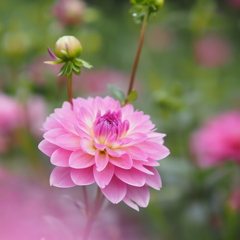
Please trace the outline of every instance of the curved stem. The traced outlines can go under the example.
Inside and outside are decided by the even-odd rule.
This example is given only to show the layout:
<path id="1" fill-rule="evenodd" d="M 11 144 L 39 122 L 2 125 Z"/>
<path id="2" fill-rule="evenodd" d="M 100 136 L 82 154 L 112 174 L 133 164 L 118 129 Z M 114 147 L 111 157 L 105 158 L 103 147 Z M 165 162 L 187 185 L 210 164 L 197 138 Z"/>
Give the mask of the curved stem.
<path id="1" fill-rule="evenodd" d="M 145 32 L 148 21 L 149 13 L 149 9 L 147 9 L 146 14 L 145 14 L 143 22 L 140 36 L 139 41 L 138 47 L 134 63 L 131 75 L 130 82 L 127 95 L 128 96 L 133 89 L 134 82 L 137 68 L 139 61 L 142 48 L 144 40 Z"/>
<path id="2" fill-rule="evenodd" d="M 90 212 L 86 226 L 86 227 L 83 234 L 82 240 L 88 240 L 89 238 L 93 223 L 96 218 L 98 214 L 101 209 L 103 202 L 104 198 L 101 192 L 100 188 L 98 188 L 97 195 L 96 194 L 95 204 L 94 204 L 92 212 Z"/>
<path id="3" fill-rule="evenodd" d="M 68 77 L 68 100 L 71 104 L 72 105 L 73 105 L 72 98 L 72 72 Z"/>
<path id="4" fill-rule="evenodd" d="M 86 215 L 89 216 L 89 211 L 88 196 L 86 186 L 82 186 L 84 200 L 85 208 Z"/>

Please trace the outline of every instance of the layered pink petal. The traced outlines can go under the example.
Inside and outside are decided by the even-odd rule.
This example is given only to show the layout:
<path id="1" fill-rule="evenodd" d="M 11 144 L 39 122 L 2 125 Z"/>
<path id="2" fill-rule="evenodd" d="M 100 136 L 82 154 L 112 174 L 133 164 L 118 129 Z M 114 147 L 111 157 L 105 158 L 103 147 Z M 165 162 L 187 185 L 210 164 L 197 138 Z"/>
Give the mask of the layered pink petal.
<path id="1" fill-rule="evenodd" d="M 39 149 L 45 154 L 50 157 L 53 153 L 55 151 L 59 148 L 59 147 L 51 143 L 46 140 L 42 140 L 38 146 Z"/>
<path id="2" fill-rule="evenodd" d="M 114 149 L 114 150 L 110 148 L 107 147 L 106 149 L 109 155 L 113 157 L 119 157 L 126 153 L 126 151 L 122 149 Z"/>
<path id="3" fill-rule="evenodd" d="M 50 176 L 50 185 L 53 186 L 57 187 L 66 188 L 72 187 L 76 185 L 72 180 L 70 176 L 71 170 L 71 168 L 67 167 L 58 167 L 54 168 Z"/>
<path id="4" fill-rule="evenodd" d="M 128 154 L 125 154 L 119 157 L 113 157 L 109 156 L 109 162 L 110 162 L 114 165 L 120 168 L 127 169 L 131 169 L 133 164 L 133 162 L 131 158 Z"/>
<path id="5" fill-rule="evenodd" d="M 97 143 L 94 143 L 94 148 L 95 146 L 98 150 L 102 151 L 106 149 L 106 145 Z"/>
<path id="6" fill-rule="evenodd" d="M 96 151 L 95 160 L 97 171 L 102 171 L 107 165 L 109 161 L 109 155 L 107 153 L 103 152 L 102 152 L 99 150 Z"/>
<path id="7" fill-rule="evenodd" d="M 95 155 L 96 149 L 94 146 L 93 140 L 87 139 L 89 138 L 82 138 L 80 141 L 81 149 L 85 152 L 91 155 Z"/>
<path id="8" fill-rule="evenodd" d="M 127 170 L 119 168 L 115 168 L 115 174 L 119 179 L 128 184 L 134 186 L 140 187 L 144 185 L 145 185 L 146 179 L 146 174 L 140 171 L 133 168 L 129 170 Z"/>
<path id="9" fill-rule="evenodd" d="M 133 163 L 133 167 L 137 169 L 142 172 L 146 173 L 147 174 L 154 175 L 154 173 L 152 172 L 147 168 L 142 164 L 144 163 L 139 163 L 139 161 L 134 161 Z"/>
<path id="10" fill-rule="evenodd" d="M 145 184 L 144 186 L 140 187 L 138 187 L 128 186 L 127 193 L 124 199 L 124 202 L 131 207 L 132 207 L 132 203 L 130 203 L 130 200 L 134 201 L 136 203 L 141 207 L 147 207 L 150 199 L 150 196 L 148 188 Z M 135 205 L 133 208 L 135 209 Z"/>
<path id="11" fill-rule="evenodd" d="M 76 125 L 74 127 L 78 136 L 80 136 L 82 138 L 92 139 L 92 137 L 86 132 L 88 131 L 83 130 L 83 129 Z"/>
<path id="12" fill-rule="evenodd" d="M 43 129 L 46 130 L 51 130 L 55 128 L 62 128 L 62 125 L 55 119 L 54 114 L 51 114 L 47 119 L 45 123 L 43 125 Z"/>
<path id="13" fill-rule="evenodd" d="M 145 151 L 139 148 L 140 147 L 131 146 L 126 148 L 125 149 L 132 158 L 132 159 L 139 160 L 146 160 L 148 157 L 147 153 L 143 152 Z"/>
<path id="14" fill-rule="evenodd" d="M 93 168 L 91 167 L 83 169 L 72 169 L 71 172 L 71 178 L 73 182 L 77 185 L 81 185 L 79 186 L 85 185 L 89 185 L 95 182 L 95 180 L 93 176 Z"/>
<path id="15" fill-rule="evenodd" d="M 69 165 L 70 167 L 78 169 L 87 168 L 91 166 L 95 163 L 95 159 L 94 156 L 87 154 L 81 150 L 77 150 L 73 152 L 72 153 L 69 159 Z"/>
<path id="16" fill-rule="evenodd" d="M 149 170 L 150 171 L 154 173 L 154 175 L 147 175 L 146 178 L 146 184 L 151 187 L 157 190 L 159 190 L 162 186 L 162 184 L 160 176 L 158 172 L 155 168 L 151 167 L 147 167 Z"/>
<path id="17" fill-rule="evenodd" d="M 108 185 L 112 178 L 114 174 L 114 167 L 113 165 L 109 163 L 105 168 L 105 169 L 99 172 L 100 171 L 97 171 L 96 167 L 93 168 L 93 172 L 95 180 L 97 184 L 100 188 L 105 188 L 107 184 Z"/>
<path id="18" fill-rule="evenodd" d="M 164 158 L 169 155 L 170 152 L 169 151 L 166 147 L 158 143 L 148 141 L 144 141 L 144 142 L 137 144 L 137 147 L 143 149 L 147 153 L 148 157 L 158 160 Z"/>
<path id="19" fill-rule="evenodd" d="M 65 134 L 60 136 L 55 139 L 54 143 L 60 147 L 61 147 L 68 150 L 75 150 L 80 148 L 80 138 L 72 134 Z"/>
<path id="20" fill-rule="evenodd" d="M 58 149 L 52 154 L 51 159 L 52 160 L 50 160 L 52 164 L 57 166 L 64 167 L 69 167 L 69 158 L 72 152 L 70 151 L 59 148 L 60 149 Z"/>
<path id="21" fill-rule="evenodd" d="M 139 133 L 134 133 L 130 135 L 127 135 L 127 138 L 131 139 L 131 141 L 129 141 L 129 143 L 124 144 L 127 146 L 131 146 L 136 145 L 143 142 L 147 139 L 147 135 L 143 133 L 141 133 L 137 132 Z"/>
<path id="22" fill-rule="evenodd" d="M 84 107 L 80 107 L 79 112 L 80 117 L 81 115 L 81 120 L 90 128 L 92 127 L 93 121 L 93 117 L 91 113 L 90 115 L 90 112 Z"/>
<path id="23" fill-rule="evenodd" d="M 101 188 L 101 189 L 103 193 L 112 203 L 116 204 L 123 200 L 127 192 L 127 187 L 126 183 L 122 182 L 122 181 L 115 177 L 113 177 L 111 181 L 105 188 Z"/>
<path id="24" fill-rule="evenodd" d="M 62 128 L 57 128 L 53 129 L 48 131 L 49 132 L 44 133 L 43 137 L 49 142 L 55 144 L 56 139 L 60 136 L 66 134 L 67 134 L 66 130 L 65 130 Z"/>
<path id="25" fill-rule="evenodd" d="M 71 133 L 76 135 L 77 133 L 75 129 L 75 127 L 74 127 L 77 122 L 77 119 L 74 117 L 75 118 L 71 117 L 60 117 L 62 118 L 58 118 L 58 120 L 64 128 L 65 129 L 67 133 Z"/>

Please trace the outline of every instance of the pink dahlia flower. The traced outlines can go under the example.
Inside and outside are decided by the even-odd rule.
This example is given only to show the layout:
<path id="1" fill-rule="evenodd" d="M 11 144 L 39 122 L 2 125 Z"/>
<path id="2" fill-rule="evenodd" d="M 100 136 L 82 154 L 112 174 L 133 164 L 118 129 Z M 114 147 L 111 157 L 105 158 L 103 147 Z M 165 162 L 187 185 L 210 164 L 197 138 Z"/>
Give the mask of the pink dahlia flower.
<path id="1" fill-rule="evenodd" d="M 195 155 L 197 159 L 199 166 L 204 167 L 210 167 L 225 162 L 223 161 L 231 160 L 240 163 L 240 113 L 236 112 L 228 112 L 212 119 L 207 122 L 204 126 L 194 133 L 191 143 L 191 150 Z"/>
<path id="2" fill-rule="evenodd" d="M 119 102 L 109 97 L 102 98 L 97 97 L 85 99 L 81 98 L 73 99 L 73 109 L 68 101 L 63 104 L 62 108 L 56 109 L 54 113 L 49 116 L 43 126 L 45 132 L 44 139 L 39 145 L 40 150 L 47 155 L 51 157 L 51 161 L 56 167 L 52 172 L 50 178 L 50 184 L 54 186 L 66 188 L 78 185 L 89 185 L 95 183 L 99 186 L 102 192 L 111 202 L 116 204 L 123 200 L 126 204 L 138 211 L 138 205 L 141 207 L 147 207 L 149 200 L 149 193 L 148 186 L 152 187 L 159 190 L 161 187 L 161 180 L 159 175 L 154 167 L 160 164 L 156 161 L 165 157 L 169 154 L 169 150 L 163 145 L 163 138 L 166 134 L 156 133 L 149 116 L 134 110 L 132 105 L 128 105 L 121 107 Z"/>

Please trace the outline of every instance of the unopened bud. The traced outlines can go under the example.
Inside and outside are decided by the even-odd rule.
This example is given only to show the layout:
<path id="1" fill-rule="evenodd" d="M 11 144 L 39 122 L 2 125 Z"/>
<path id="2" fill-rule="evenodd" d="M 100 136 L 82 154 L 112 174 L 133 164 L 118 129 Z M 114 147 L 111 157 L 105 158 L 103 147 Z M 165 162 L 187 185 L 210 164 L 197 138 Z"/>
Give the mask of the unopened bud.
<path id="1" fill-rule="evenodd" d="M 162 8 L 164 4 L 164 0 L 155 0 L 154 3 L 154 5 L 156 8 L 158 10 Z"/>
<path id="2" fill-rule="evenodd" d="M 77 58 L 81 55 L 82 51 L 82 47 L 81 44 L 78 39 L 73 36 L 64 36 L 60 38 L 59 38 L 55 45 L 55 55 L 59 58 L 65 60 L 67 60 Z"/>

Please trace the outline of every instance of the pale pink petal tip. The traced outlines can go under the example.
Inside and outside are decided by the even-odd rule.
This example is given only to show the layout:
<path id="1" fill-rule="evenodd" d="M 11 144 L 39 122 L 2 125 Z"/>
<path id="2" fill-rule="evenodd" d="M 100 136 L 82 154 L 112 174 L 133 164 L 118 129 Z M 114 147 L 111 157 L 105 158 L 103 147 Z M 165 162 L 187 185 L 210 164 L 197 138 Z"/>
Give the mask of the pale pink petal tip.
<path id="1" fill-rule="evenodd" d="M 72 187 L 76 185 L 72 180 L 70 176 L 71 170 L 71 168 L 60 167 L 56 167 L 52 172 L 50 178 L 50 185 L 53 186 L 63 188 L 67 188 Z"/>
<path id="2" fill-rule="evenodd" d="M 147 207 L 149 203 L 150 197 L 149 191 L 147 186 L 146 185 L 142 187 L 136 187 L 128 186 L 128 192 L 125 198 L 124 197 L 124 202 L 131 207 L 138 211 L 138 206 L 143 207 Z"/>
<path id="3" fill-rule="evenodd" d="M 113 177 L 110 183 L 106 187 L 101 189 L 106 198 L 108 198 L 112 203 L 116 204 L 123 200 L 127 192 L 127 185 L 115 177 Z"/>

